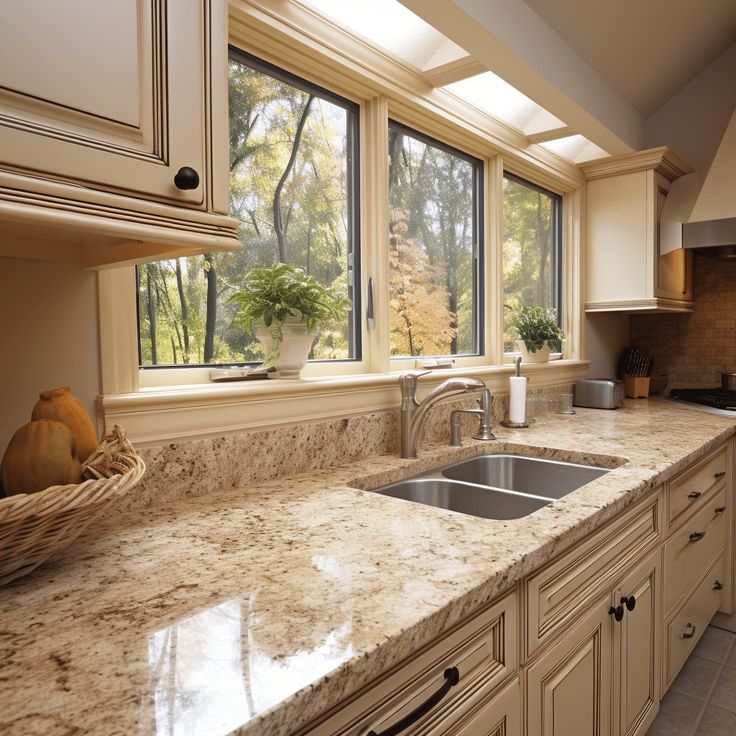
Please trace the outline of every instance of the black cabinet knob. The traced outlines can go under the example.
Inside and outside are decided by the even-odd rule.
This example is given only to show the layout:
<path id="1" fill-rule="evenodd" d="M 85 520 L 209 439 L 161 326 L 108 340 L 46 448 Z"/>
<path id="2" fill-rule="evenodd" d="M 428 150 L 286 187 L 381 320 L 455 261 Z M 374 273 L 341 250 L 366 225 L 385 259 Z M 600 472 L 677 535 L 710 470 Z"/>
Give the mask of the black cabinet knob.
<path id="1" fill-rule="evenodd" d="M 185 167 L 180 168 L 174 178 L 174 183 L 176 187 L 182 190 L 192 190 L 198 188 L 200 179 L 197 171 L 190 167 L 185 166 Z"/>
<path id="2" fill-rule="evenodd" d="M 613 615 L 616 621 L 619 622 L 623 619 L 624 613 L 624 609 L 622 605 L 620 605 L 615 607 L 611 606 L 608 611 L 609 615 Z"/>
<path id="3" fill-rule="evenodd" d="M 627 610 L 630 612 L 634 610 L 636 605 L 636 601 L 635 596 L 632 595 L 628 597 L 622 597 L 620 603 L 625 605 Z"/>

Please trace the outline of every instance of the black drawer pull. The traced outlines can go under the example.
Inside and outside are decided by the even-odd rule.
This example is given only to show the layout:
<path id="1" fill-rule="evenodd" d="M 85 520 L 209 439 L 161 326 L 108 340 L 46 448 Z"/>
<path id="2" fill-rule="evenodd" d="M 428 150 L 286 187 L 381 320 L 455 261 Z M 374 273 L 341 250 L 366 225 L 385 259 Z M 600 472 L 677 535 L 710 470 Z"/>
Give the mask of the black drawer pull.
<path id="1" fill-rule="evenodd" d="M 688 496 L 689 499 L 694 500 L 698 499 L 702 494 L 701 492 L 697 491 L 692 491 Z"/>
<path id="2" fill-rule="evenodd" d="M 611 606 L 608 611 L 609 615 L 613 615 L 616 621 L 619 622 L 623 619 L 624 613 L 624 609 L 622 605 L 620 605 L 615 607 Z"/>
<path id="3" fill-rule="evenodd" d="M 460 674 L 457 667 L 452 667 L 444 670 L 444 675 L 446 682 L 429 698 L 406 716 L 396 723 L 380 733 L 372 730 L 367 733 L 366 736 L 396 736 L 424 716 L 442 700 L 452 687 L 458 684 L 460 678 Z"/>
<path id="4" fill-rule="evenodd" d="M 689 535 L 689 539 L 691 542 L 695 542 L 700 540 L 704 538 L 706 533 L 707 532 L 696 532 Z"/>
<path id="5" fill-rule="evenodd" d="M 627 610 L 630 612 L 635 609 L 636 601 L 635 596 L 632 595 L 627 598 L 622 596 L 621 600 L 621 604 L 625 605 Z"/>
<path id="6" fill-rule="evenodd" d="M 721 471 L 714 474 L 715 479 L 719 479 L 725 477 L 726 473 L 725 471 Z"/>
<path id="7" fill-rule="evenodd" d="M 689 622 L 686 626 L 686 632 L 680 635 L 680 639 L 688 639 L 693 638 L 696 631 L 696 627 Z"/>
<path id="8" fill-rule="evenodd" d="M 725 511 L 726 510 L 726 506 L 719 506 L 721 507 L 716 507 L 714 510 L 716 514 L 719 514 Z"/>
<path id="9" fill-rule="evenodd" d="M 716 580 L 713 586 L 713 590 L 718 591 L 718 590 L 722 590 L 723 586 L 723 585 L 720 581 Z"/>

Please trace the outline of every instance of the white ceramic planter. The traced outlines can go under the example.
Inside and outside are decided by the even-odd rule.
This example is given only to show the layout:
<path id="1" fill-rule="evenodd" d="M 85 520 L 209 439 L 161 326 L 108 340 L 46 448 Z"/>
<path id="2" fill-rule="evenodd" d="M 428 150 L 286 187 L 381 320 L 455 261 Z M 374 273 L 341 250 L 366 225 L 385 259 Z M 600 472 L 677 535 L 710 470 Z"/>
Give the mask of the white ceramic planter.
<path id="1" fill-rule="evenodd" d="M 279 357 L 276 361 L 275 367 L 279 378 L 290 379 L 296 379 L 300 378 L 300 372 L 306 363 L 309 352 L 317 336 L 317 331 L 309 332 L 303 320 L 288 318 L 282 326 L 283 339 L 281 344 Z M 256 336 L 262 344 L 266 355 L 271 351 L 272 335 L 272 329 L 261 326 L 256 331 Z"/>
<path id="2" fill-rule="evenodd" d="M 522 354 L 522 363 L 544 363 L 549 362 L 550 354 L 550 347 L 546 344 L 539 350 L 535 352 L 528 352 L 524 342 L 521 340 L 516 341 L 517 350 Z"/>

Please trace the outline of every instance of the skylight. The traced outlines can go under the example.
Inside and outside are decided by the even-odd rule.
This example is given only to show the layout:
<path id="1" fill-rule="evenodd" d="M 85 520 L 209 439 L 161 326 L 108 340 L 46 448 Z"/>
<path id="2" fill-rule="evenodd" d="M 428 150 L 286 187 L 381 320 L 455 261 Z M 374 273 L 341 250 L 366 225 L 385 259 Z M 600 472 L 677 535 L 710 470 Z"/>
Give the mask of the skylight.
<path id="1" fill-rule="evenodd" d="M 443 34 L 396 0 L 298 0 L 303 4 L 310 7 L 317 13 L 390 55 L 426 73 L 429 80 L 431 70 L 461 59 L 469 58 L 466 52 Z M 554 136 L 565 136 L 538 143 L 570 162 L 577 163 L 607 156 L 606 152 L 581 135 L 570 135 L 565 123 L 494 73 L 487 71 L 440 87 L 461 100 L 530 137 L 530 142 Z"/>
<path id="2" fill-rule="evenodd" d="M 481 110 L 509 124 L 527 134 L 564 126 L 564 123 L 495 74 L 489 71 L 448 85 L 444 88 Z"/>
<path id="3" fill-rule="evenodd" d="M 540 143 L 540 145 L 575 164 L 608 156 L 608 153 L 592 142 L 580 134 L 576 134 L 553 140 Z"/>
<path id="4" fill-rule="evenodd" d="M 411 64 L 421 70 L 466 56 L 466 52 L 437 30 L 396 0 L 302 0 L 304 4 L 310 6 L 320 14 L 329 18 L 338 25 L 363 38 L 372 44 L 387 51 L 393 56 Z"/>

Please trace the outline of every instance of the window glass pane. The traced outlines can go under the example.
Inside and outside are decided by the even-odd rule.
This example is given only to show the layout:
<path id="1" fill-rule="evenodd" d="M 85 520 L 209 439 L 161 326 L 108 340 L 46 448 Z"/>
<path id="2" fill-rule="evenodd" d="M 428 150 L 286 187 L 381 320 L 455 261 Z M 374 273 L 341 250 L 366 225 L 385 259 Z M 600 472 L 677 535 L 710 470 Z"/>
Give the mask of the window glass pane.
<path id="1" fill-rule="evenodd" d="M 256 362 L 263 357 L 257 338 L 231 326 L 237 307 L 227 301 L 250 269 L 284 262 L 303 269 L 322 283 L 338 288 L 355 300 L 352 285 L 357 265 L 357 212 L 352 201 L 357 190 L 358 107 L 235 52 L 229 65 L 230 153 L 230 188 L 231 214 L 240 220 L 239 235 L 243 250 L 145 264 L 138 268 L 140 357 L 142 366 Z M 342 323 L 323 327 L 310 357 L 314 359 L 344 359 L 360 357 L 351 313 Z"/>
<path id="2" fill-rule="evenodd" d="M 506 173 L 503 184 L 503 272 L 504 294 L 504 351 L 514 351 L 516 337 L 510 324 L 514 312 L 521 306 L 538 306 L 557 309 L 559 318 L 559 279 L 561 237 L 560 232 L 560 219 L 561 197 Z"/>
<path id="3" fill-rule="evenodd" d="M 474 254 L 474 244 L 478 243 L 481 231 L 479 205 L 481 199 L 482 163 L 393 123 L 389 127 L 389 160 L 390 235 L 389 239 L 391 355 L 395 357 L 473 354 L 479 351 L 478 261 Z"/>

